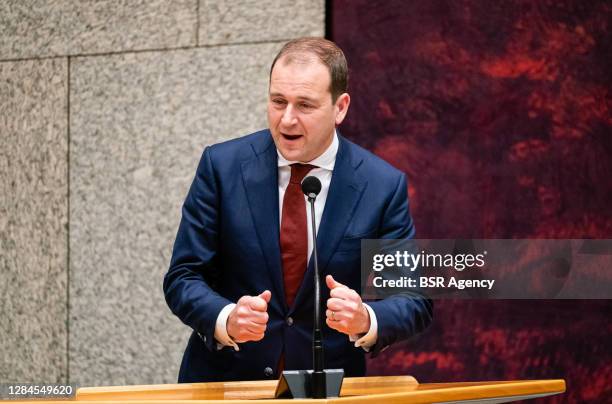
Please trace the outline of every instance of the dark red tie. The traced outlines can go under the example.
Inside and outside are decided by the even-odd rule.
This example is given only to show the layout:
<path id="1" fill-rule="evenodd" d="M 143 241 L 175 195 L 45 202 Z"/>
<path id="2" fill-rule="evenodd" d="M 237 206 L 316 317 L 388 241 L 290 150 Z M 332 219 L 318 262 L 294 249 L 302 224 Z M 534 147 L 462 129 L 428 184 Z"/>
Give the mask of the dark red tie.
<path id="1" fill-rule="evenodd" d="M 285 294 L 287 304 L 291 308 L 307 267 L 307 256 L 308 248 L 306 207 L 304 195 L 301 189 L 301 183 L 303 179 L 315 166 L 295 163 L 291 165 L 291 177 L 285 192 L 283 202 L 280 236 L 280 243 L 282 259 Z"/>

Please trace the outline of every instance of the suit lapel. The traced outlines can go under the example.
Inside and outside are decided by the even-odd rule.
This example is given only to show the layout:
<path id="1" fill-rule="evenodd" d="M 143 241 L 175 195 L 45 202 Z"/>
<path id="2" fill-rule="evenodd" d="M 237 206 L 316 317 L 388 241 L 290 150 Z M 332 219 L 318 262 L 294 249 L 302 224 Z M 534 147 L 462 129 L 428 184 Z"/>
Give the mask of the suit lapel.
<path id="1" fill-rule="evenodd" d="M 356 171 L 362 160 L 353 158 L 350 143 L 339 135 L 339 147 L 326 202 L 317 236 L 318 262 L 321 274 L 325 273 L 330 259 L 345 233 L 351 218 L 365 188 L 366 182 Z M 306 297 L 313 293 L 314 277 L 314 260 L 311 259 L 295 300 L 294 307 L 298 306 Z"/>
<path id="2" fill-rule="evenodd" d="M 271 291 L 281 297 L 279 301 L 286 306 L 285 299 L 279 239 L 278 165 L 277 160 L 277 152 L 271 137 L 269 137 L 268 142 L 258 151 L 256 145 L 252 145 L 257 156 L 242 163 L 242 175 L 252 218 L 255 225 L 256 231 L 269 272 L 270 278 L 275 290 Z"/>

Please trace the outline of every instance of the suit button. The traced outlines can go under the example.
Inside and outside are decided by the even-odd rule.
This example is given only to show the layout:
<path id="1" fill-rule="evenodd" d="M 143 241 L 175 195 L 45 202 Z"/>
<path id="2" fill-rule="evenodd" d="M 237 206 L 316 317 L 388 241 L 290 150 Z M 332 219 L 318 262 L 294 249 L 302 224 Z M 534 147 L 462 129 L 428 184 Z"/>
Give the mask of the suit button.
<path id="1" fill-rule="evenodd" d="M 268 367 L 267 366 L 264 370 L 264 375 L 267 377 L 269 377 L 273 375 L 273 371 L 272 368 Z"/>
<path id="2" fill-rule="evenodd" d="M 286 323 L 288 326 L 292 326 L 294 322 L 292 317 L 287 317 L 286 322 Z"/>

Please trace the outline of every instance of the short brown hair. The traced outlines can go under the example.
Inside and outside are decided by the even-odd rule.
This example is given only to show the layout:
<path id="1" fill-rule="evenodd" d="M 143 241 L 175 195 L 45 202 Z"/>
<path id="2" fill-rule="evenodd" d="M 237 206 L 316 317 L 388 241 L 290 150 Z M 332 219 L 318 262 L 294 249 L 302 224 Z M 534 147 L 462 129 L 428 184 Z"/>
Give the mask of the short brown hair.
<path id="1" fill-rule="evenodd" d="M 323 38 L 313 37 L 305 37 L 292 40 L 286 43 L 279 52 L 272 63 L 270 70 L 270 78 L 273 69 L 277 61 L 287 55 L 286 63 L 290 63 L 295 60 L 302 61 L 307 61 L 308 55 L 313 55 L 328 68 L 331 77 L 330 92 L 334 103 L 341 94 L 347 92 L 348 86 L 348 68 L 346 59 L 341 49 L 333 42 Z"/>

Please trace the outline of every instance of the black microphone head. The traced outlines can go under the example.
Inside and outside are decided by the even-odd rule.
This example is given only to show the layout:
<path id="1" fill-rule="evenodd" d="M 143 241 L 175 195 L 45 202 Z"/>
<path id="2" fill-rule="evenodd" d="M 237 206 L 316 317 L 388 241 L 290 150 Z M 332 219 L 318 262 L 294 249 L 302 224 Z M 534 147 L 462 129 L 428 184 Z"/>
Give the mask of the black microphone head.
<path id="1" fill-rule="evenodd" d="M 310 198 L 314 198 L 318 195 L 321 190 L 322 186 L 320 180 L 313 176 L 307 176 L 302 180 L 301 187 L 303 192 L 306 196 Z"/>

